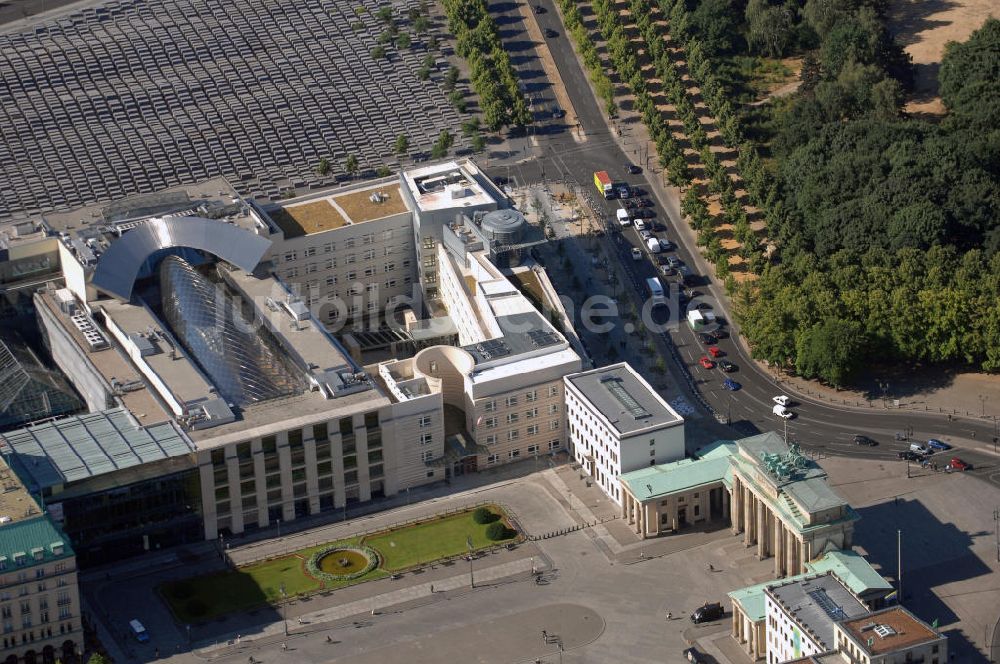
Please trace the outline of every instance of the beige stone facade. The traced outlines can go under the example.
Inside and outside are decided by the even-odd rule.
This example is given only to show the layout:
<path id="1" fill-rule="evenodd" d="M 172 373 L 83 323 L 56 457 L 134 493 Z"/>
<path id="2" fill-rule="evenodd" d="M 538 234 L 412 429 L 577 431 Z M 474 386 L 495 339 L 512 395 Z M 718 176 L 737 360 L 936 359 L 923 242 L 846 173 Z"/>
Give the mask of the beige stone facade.
<path id="1" fill-rule="evenodd" d="M 244 532 L 311 515 L 344 509 L 348 506 L 445 478 L 443 469 L 428 467 L 425 462 L 441 454 L 444 434 L 443 415 L 432 399 L 415 407 L 409 403 L 399 407 L 385 403 L 385 398 L 370 392 L 363 395 L 371 410 L 354 403 L 341 405 L 342 416 L 333 411 L 321 412 L 294 428 L 245 432 L 237 442 L 229 442 L 198 452 L 206 540 Z"/>
<path id="2" fill-rule="evenodd" d="M 707 522 L 729 519 L 729 492 L 721 481 L 666 496 L 656 500 L 641 500 L 632 494 L 627 487 L 624 489 L 621 516 L 632 526 L 635 533 L 645 538 L 676 533 L 685 527 Z"/>
<path id="3" fill-rule="evenodd" d="M 0 478 L 5 486 L 0 498 L 0 583 L 0 627 L 2 631 L 0 662 L 7 664 L 51 662 L 74 654 L 83 642 L 83 635 L 77 574 L 76 557 L 68 540 L 48 515 L 42 513 L 38 505 L 7 465 L 0 461 Z"/>

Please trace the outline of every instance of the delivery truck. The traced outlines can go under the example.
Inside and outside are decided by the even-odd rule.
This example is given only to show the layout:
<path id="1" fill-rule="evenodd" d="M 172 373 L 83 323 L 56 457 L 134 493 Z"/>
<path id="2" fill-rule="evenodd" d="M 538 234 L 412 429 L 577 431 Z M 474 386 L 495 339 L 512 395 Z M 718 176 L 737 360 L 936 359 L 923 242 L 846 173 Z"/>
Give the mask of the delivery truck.
<path id="1" fill-rule="evenodd" d="M 594 182 L 597 189 L 605 199 L 614 199 L 614 186 L 612 180 L 606 171 L 598 171 L 594 173 Z"/>

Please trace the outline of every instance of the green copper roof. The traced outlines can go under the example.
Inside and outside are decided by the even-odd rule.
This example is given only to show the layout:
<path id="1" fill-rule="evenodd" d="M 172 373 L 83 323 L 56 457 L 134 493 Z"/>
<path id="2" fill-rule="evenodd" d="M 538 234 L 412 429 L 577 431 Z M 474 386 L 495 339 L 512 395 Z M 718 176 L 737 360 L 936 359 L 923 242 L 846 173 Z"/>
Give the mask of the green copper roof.
<path id="1" fill-rule="evenodd" d="M 860 595 L 873 590 L 892 591 L 892 585 L 883 578 L 878 572 L 874 570 L 865 558 L 856 552 L 848 550 L 829 551 L 821 558 L 815 561 L 806 563 L 806 567 L 815 572 L 820 573 L 831 571 L 839 577 L 855 594 Z"/>
<path id="2" fill-rule="evenodd" d="M 730 468 L 729 456 L 737 450 L 735 445 L 723 443 L 715 443 L 707 452 L 709 458 L 693 459 L 683 459 L 626 473 L 621 476 L 621 481 L 625 483 L 633 496 L 640 500 L 654 499 L 710 483 L 724 481 Z"/>
<path id="3" fill-rule="evenodd" d="M 51 520 L 48 516 L 41 515 L 37 517 L 0 525 L 0 562 L 4 570 L 14 570 L 69 557 L 74 555 L 68 539 Z"/>
<path id="4" fill-rule="evenodd" d="M 775 584 L 798 580 L 818 573 L 833 572 L 851 591 L 860 596 L 871 590 L 891 590 L 892 586 L 873 569 L 865 558 L 852 551 L 841 550 L 829 552 L 815 561 L 805 563 L 808 572 L 778 580 L 772 580 L 727 593 L 731 600 L 738 604 L 749 620 L 756 622 L 763 620 L 766 616 L 764 589 Z"/>

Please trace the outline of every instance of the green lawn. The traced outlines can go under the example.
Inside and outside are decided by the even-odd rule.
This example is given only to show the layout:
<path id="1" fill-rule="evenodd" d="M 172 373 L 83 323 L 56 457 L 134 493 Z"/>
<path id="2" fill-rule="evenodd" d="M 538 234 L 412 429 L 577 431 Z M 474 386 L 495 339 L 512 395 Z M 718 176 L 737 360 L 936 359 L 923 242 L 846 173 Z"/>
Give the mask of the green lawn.
<path id="1" fill-rule="evenodd" d="M 302 570 L 302 560 L 296 557 L 284 557 L 228 572 L 221 572 L 176 582 L 171 582 L 161 585 L 160 591 L 179 620 L 186 623 L 208 620 L 226 613 L 248 609 L 266 604 L 280 598 L 280 584 L 284 582 L 287 595 L 317 590 L 321 584 L 307 575 Z"/>
<path id="2" fill-rule="evenodd" d="M 282 557 L 232 570 L 161 584 L 159 591 L 181 623 L 203 622 L 228 613 L 256 608 L 281 600 L 280 588 L 283 583 L 287 597 L 325 589 L 335 589 L 388 576 L 392 572 L 467 552 L 466 538 L 471 535 L 474 549 L 482 548 L 498 543 L 488 540 L 485 534 L 487 526 L 475 523 L 470 511 L 410 526 L 364 540 L 364 544 L 373 548 L 381 555 L 381 566 L 360 578 L 325 583 L 313 578 L 306 572 L 305 563 L 314 552 L 334 544 L 358 546 L 362 540 L 355 538 L 306 548 Z M 492 507 L 493 512 L 503 514 L 499 508 Z"/>
<path id="3" fill-rule="evenodd" d="M 461 554 L 467 551 L 467 537 L 471 535 L 474 548 L 478 549 L 497 544 L 487 538 L 485 533 L 487 526 L 474 523 L 471 511 L 415 525 L 366 539 L 364 543 L 380 552 L 383 557 L 383 568 L 389 571 L 401 570 L 421 564 Z M 495 514 L 498 510 L 494 507 Z"/>

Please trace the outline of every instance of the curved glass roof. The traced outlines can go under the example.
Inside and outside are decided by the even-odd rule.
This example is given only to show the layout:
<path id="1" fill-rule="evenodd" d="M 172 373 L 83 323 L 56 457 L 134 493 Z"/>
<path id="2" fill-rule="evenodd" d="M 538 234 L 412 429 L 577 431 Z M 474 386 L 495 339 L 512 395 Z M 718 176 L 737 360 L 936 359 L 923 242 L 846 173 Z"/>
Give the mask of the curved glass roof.
<path id="1" fill-rule="evenodd" d="M 179 256 L 168 256 L 160 263 L 159 274 L 163 315 L 175 335 L 209 377 L 221 396 L 229 402 L 239 406 L 301 392 L 306 388 L 306 381 L 287 367 L 281 357 L 268 345 L 256 326 L 243 319 L 232 299 L 221 286 L 210 281 Z"/>
<path id="2" fill-rule="evenodd" d="M 252 271 L 269 248 L 271 241 L 224 221 L 206 219 L 199 217 L 149 218 L 113 242 L 106 252 L 100 256 L 92 280 L 94 287 L 126 300 L 130 299 L 134 282 L 145 262 L 151 255 L 163 249 L 178 247 L 188 247 L 210 253 L 248 272 Z"/>

